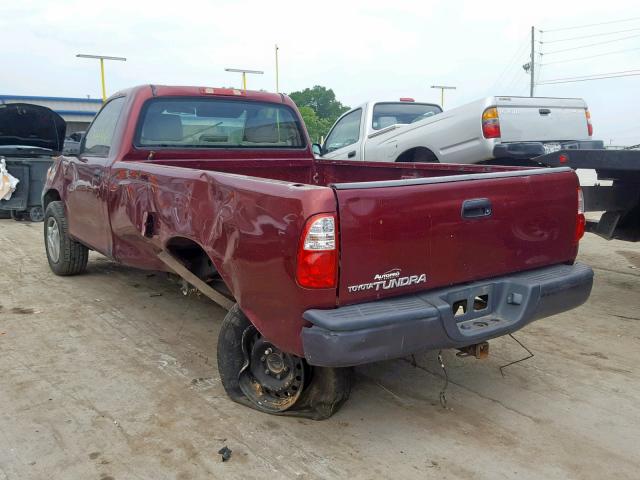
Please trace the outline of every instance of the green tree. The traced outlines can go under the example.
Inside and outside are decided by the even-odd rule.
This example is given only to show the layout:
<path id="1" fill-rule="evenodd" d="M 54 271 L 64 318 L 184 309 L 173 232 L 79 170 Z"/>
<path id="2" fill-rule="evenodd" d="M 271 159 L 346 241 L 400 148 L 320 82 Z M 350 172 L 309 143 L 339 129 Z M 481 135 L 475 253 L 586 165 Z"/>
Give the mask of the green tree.
<path id="1" fill-rule="evenodd" d="M 323 119 L 319 118 L 314 110 L 308 106 L 303 106 L 298 108 L 303 119 L 312 142 L 320 142 L 322 136 L 325 136 L 332 125 L 334 123 L 327 119 Z"/>
<path id="2" fill-rule="evenodd" d="M 311 138 L 313 142 L 318 142 L 321 136 L 327 135 L 328 131 L 338 117 L 343 113 L 349 110 L 349 107 L 344 105 L 336 99 L 335 94 L 332 89 L 316 85 L 312 88 L 307 88 L 301 91 L 292 92 L 288 95 L 297 105 L 305 122 Z"/>

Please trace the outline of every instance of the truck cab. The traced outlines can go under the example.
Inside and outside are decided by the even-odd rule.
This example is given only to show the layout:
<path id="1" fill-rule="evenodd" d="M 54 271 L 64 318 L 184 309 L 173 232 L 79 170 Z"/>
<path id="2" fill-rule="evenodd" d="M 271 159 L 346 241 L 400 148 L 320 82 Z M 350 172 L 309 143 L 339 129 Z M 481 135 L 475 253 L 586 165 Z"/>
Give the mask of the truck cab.
<path id="1" fill-rule="evenodd" d="M 320 150 L 322 158 L 333 159 L 365 160 L 368 153 L 377 155 L 381 152 L 366 152 L 367 148 L 371 150 L 369 140 L 389 133 L 404 125 L 409 125 L 441 113 L 442 109 L 439 105 L 428 103 L 417 103 L 411 98 L 402 98 L 398 101 L 372 101 L 361 105 L 342 115 L 334 124 Z M 395 153 L 389 148 L 387 154 Z"/>

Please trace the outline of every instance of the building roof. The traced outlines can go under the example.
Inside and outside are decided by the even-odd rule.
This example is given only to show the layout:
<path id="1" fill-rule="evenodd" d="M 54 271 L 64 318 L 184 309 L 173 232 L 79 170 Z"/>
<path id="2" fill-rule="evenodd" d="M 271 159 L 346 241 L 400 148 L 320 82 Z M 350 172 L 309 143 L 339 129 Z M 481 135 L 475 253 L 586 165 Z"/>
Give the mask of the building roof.
<path id="1" fill-rule="evenodd" d="M 9 100 L 51 101 L 62 102 L 74 102 L 94 104 L 102 104 L 102 100 L 100 99 L 83 98 L 65 97 L 39 96 L 15 95 L 0 95 L 0 101 Z"/>

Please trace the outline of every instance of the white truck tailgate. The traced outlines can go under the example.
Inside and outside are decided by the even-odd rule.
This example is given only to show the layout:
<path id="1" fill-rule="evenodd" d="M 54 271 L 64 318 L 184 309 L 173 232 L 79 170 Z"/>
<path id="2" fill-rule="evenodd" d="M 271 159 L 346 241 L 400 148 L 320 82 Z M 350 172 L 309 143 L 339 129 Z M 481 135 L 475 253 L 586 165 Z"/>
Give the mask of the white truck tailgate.
<path id="1" fill-rule="evenodd" d="M 586 105 L 584 101 L 580 99 L 548 98 L 538 97 L 529 98 L 524 97 L 496 97 L 502 142 L 539 141 L 576 140 L 589 140 L 586 114 L 585 116 Z"/>

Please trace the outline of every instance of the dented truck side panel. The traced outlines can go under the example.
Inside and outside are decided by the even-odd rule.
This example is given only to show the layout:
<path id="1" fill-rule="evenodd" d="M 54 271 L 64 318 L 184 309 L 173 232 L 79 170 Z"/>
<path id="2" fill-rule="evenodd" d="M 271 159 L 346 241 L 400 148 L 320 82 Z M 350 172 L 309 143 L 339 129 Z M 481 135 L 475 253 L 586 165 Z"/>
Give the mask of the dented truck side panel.
<path id="1" fill-rule="evenodd" d="M 176 237 L 189 239 L 202 247 L 245 314 L 260 331 L 286 351 L 303 354 L 298 336 L 291 333 L 301 329 L 305 323 L 301 316 L 310 303 L 324 309 L 336 306 L 335 289 L 310 290 L 299 287 L 295 281 L 296 254 L 300 233 L 307 218 L 318 211 L 335 212 L 335 199 L 331 190 L 327 188 L 300 186 L 241 177 L 236 175 L 180 169 L 181 177 L 176 179 L 176 168 L 132 162 L 122 162 L 114 166 L 109 206 L 113 236 L 113 254 L 116 261 L 140 268 L 162 270 L 166 268 L 157 258 L 157 253 Z M 150 214 L 154 218 L 151 238 L 144 238 L 145 220 Z"/>

